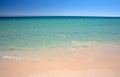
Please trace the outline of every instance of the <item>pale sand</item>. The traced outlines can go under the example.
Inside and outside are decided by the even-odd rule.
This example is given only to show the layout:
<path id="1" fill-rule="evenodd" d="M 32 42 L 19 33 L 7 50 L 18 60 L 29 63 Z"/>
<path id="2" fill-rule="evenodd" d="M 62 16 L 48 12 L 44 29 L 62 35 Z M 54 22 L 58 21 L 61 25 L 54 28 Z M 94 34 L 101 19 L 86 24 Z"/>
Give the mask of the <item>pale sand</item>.
<path id="1" fill-rule="evenodd" d="M 69 52 L 65 52 L 67 51 L 66 49 L 65 51 L 62 55 L 63 49 L 61 53 L 59 52 L 60 53 L 51 52 L 52 54 L 49 53 L 48 57 L 43 59 L 43 58 L 38 60 L 26 59 L 14 59 L 14 57 L 11 58 L 7 57 L 8 58 L 4 57 L 0 58 L 0 77 L 120 77 L 120 60 L 119 47 L 114 47 L 110 48 L 102 47 L 84 47 L 82 48 L 76 47 L 73 48 L 69 50 Z M 81 54 L 78 53 L 81 51 Z M 43 56 L 46 56 L 44 53 Z M 92 53 L 89 52 L 91 51 Z M 68 54 L 64 54 L 66 53 Z M 78 51 L 75 51 L 76 50 Z"/>

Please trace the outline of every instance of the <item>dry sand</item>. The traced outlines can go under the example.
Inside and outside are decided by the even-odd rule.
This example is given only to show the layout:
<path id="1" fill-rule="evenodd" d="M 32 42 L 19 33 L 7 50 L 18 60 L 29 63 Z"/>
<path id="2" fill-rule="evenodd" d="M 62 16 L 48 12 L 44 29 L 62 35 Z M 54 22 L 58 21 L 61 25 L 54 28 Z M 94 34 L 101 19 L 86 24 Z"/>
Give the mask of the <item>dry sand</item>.
<path id="1" fill-rule="evenodd" d="M 43 59 L 43 58 L 38 60 L 26 59 L 16 59 L 8 57 L 1 57 L 0 60 L 0 77 L 120 77 L 120 60 L 119 47 L 107 48 L 105 47 L 85 47 L 83 48 L 75 47 L 73 48 L 65 51 L 65 53 L 61 53 L 64 52 L 64 51 L 58 53 L 52 52 L 51 56 L 50 53 L 47 58 Z M 43 53 L 43 57 L 45 56 Z M 79 53 L 80 51 L 81 53 L 81 54 Z M 60 49 L 59 51 L 61 51 Z M 68 54 L 65 54 L 66 53 Z"/>

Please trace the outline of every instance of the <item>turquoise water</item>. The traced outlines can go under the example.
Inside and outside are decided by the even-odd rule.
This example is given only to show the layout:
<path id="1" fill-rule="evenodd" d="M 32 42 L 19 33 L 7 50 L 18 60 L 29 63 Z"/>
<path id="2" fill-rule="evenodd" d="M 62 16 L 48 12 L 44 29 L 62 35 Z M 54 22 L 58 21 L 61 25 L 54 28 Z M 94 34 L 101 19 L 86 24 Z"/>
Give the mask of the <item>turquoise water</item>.
<path id="1" fill-rule="evenodd" d="M 69 47 L 75 46 L 96 45 L 112 45 L 119 46 L 120 44 L 120 18 L 112 17 L 72 17 L 37 17 L 27 18 L 23 17 L 25 18 L 0 18 L 0 48 L 13 48 L 38 49 L 47 49 Z"/>

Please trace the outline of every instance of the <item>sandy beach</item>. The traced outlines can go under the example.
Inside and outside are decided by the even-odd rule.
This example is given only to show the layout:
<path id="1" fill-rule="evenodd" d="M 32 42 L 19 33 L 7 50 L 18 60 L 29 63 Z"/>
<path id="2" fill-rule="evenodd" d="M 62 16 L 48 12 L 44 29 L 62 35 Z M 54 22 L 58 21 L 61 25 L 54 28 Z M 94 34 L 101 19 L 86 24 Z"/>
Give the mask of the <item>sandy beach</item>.
<path id="1" fill-rule="evenodd" d="M 120 77 L 120 0 L 0 0 L 0 77 Z"/>
<path id="2" fill-rule="evenodd" d="M 39 56 L 39 60 L 27 59 L 18 59 L 7 57 L 1 57 L 0 60 L 0 77 L 119 77 L 120 75 L 120 58 L 117 54 L 113 54 L 112 51 L 117 53 L 118 50 L 119 52 L 119 47 L 80 47 L 73 47 L 72 50 L 70 49 L 67 51 L 64 50 L 64 53 L 59 51 L 61 51 L 60 49 L 56 54 L 54 50 L 51 55 L 49 53 L 48 57 L 45 57 L 45 52 L 43 55 L 44 59 L 40 57 Z M 66 53 L 68 54 L 65 54 Z"/>

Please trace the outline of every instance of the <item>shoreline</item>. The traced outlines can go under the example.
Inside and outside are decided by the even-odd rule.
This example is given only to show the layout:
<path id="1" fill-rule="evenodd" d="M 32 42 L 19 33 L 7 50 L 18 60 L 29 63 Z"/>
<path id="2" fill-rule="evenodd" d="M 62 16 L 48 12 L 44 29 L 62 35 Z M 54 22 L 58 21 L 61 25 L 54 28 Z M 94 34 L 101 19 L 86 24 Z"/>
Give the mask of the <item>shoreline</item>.
<path id="1" fill-rule="evenodd" d="M 26 59 L 30 60 L 29 59 L 33 60 L 35 58 L 38 60 L 50 58 L 67 58 L 65 59 L 69 58 L 70 59 L 72 57 L 76 59 L 77 58 L 84 58 L 82 57 L 91 58 L 89 57 L 94 58 L 100 58 L 105 57 L 103 58 L 109 57 L 120 58 L 119 56 L 120 54 L 120 46 L 72 46 L 74 47 L 64 48 L 60 48 L 50 49 L 52 50 L 48 49 L 44 50 L 34 49 L 16 49 L 12 48 L 2 49 L 0 51 L 0 58 L 7 59 L 20 59 L 18 60 L 22 59 L 22 60 Z"/>

